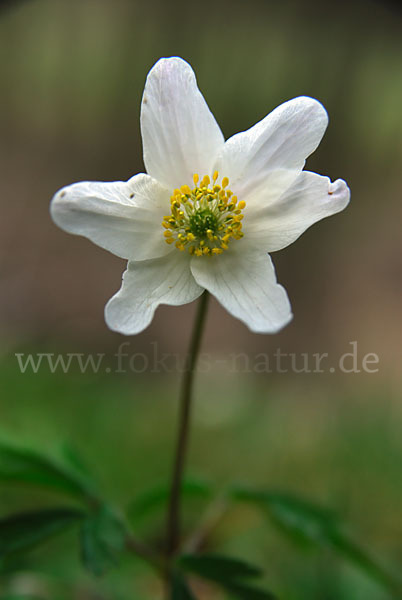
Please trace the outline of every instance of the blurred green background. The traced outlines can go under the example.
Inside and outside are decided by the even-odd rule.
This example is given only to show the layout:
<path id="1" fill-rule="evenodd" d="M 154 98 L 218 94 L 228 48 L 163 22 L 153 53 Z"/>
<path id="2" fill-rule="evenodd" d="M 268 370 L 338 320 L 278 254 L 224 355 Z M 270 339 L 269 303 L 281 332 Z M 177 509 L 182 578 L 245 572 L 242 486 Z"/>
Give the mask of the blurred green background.
<path id="1" fill-rule="evenodd" d="M 1 363 L 0 437 L 55 453 L 66 440 L 86 457 L 112 501 L 126 506 L 139 492 L 168 479 L 175 428 L 179 373 L 152 373 L 152 368 L 116 373 L 114 355 L 123 341 L 130 342 L 124 351 L 151 359 L 154 353 L 184 356 L 195 306 L 161 307 L 149 329 L 129 341 L 107 330 L 103 320 L 103 304 L 119 288 L 124 262 L 80 238 L 66 235 L 55 227 L 48 216 L 49 200 L 57 189 L 73 181 L 126 179 L 143 169 L 139 125 L 139 107 L 146 74 L 160 56 L 178 55 L 191 62 L 200 86 L 226 137 L 251 126 L 279 103 L 301 94 L 318 98 L 329 111 L 330 126 L 317 152 L 308 160 L 307 169 L 348 181 L 353 199 L 347 211 L 312 228 L 292 246 L 273 256 L 279 280 L 289 292 L 295 317 L 291 325 L 274 337 L 254 335 L 212 301 L 204 343 L 212 368 L 198 374 L 189 471 L 220 486 L 234 481 L 295 492 L 337 509 L 364 546 L 397 572 L 402 552 L 401 320 L 402 264 L 401 240 L 402 86 L 402 14 L 397 4 L 368 1 L 337 2 L 248 0 L 191 2 L 154 0 L 18 0 L 0 4 L 0 181 Z M 300 552 L 251 512 L 233 512 L 216 532 L 215 547 L 254 560 L 267 570 L 267 584 L 285 600 L 386 600 L 392 597 L 362 573 L 325 551 Z M 44 599 L 110 600 L 158 598 L 159 590 L 152 574 L 131 559 L 100 580 L 87 576 L 78 562 L 74 535 L 66 534 L 25 557 L 23 563 L 0 576 L 0 592 L 30 593 Z M 329 353 L 324 373 L 254 373 L 253 369 L 227 368 L 224 360 L 233 353 L 273 355 L 278 349 L 285 354 Z M 78 368 L 20 372 L 15 353 L 105 353 L 108 371 L 80 373 Z M 55 501 L 54 497 L 1 484 L 0 517 L 19 507 L 45 506 Z M 359 364 L 367 352 L 380 357 L 377 373 L 330 373 L 339 356 L 349 351 L 356 340 Z M 146 538 L 161 539 L 162 516 L 157 522 L 141 524 Z M 215 591 L 200 590 L 200 598 L 221 598 Z M 188 522 L 203 508 L 190 505 Z"/>

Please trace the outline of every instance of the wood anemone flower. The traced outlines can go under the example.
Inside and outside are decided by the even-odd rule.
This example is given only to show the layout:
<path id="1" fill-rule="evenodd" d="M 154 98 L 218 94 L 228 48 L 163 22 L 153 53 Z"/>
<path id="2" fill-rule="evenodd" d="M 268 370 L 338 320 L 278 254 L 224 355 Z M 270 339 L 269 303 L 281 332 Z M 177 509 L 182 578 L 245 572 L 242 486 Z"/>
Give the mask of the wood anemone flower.
<path id="1" fill-rule="evenodd" d="M 180 305 L 196 300 L 206 288 L 234 316 L 241 320 L 254 332 L 276 333 L 292 319 L 291 307 L 285 290 L 278 282 L 269 253 L 290 245 L 312 224 L 345 208 L 351 197 L 346 183 L 339 179 L 332 183 L 327 177 L 303 170 L 306 158 L 316 149 L 327 127 L 327 112 L 317 100 L 307 97 L 299 97 L 284 103 L 247 131 L 235 135 L 225 141 L 220 129 L 197 86 L 195 75 L 189 64 L 177 57 L 159 59 L 148 75 L 142 100 L 141 125 L 146 173 L 138 174 L 125 182 L 79 182 L 63 188 L 53 197 L 50 215 L 63 230 L 87 237 L 95 243 L 128 261 L 121 288 L 108 302 L 105 309 L 106 322 L 111 329 L 126 334 L 136 334 L 148 327 L 159 304 Z"/>

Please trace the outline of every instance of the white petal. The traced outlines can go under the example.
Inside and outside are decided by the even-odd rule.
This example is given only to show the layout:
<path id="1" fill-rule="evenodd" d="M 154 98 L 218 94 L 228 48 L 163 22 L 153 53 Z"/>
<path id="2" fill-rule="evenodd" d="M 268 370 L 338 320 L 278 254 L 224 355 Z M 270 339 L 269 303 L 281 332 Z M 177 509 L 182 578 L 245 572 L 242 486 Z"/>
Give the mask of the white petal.
<path id="1" fill-rule="evenodd" d="M 95 243 L 121 257 L 132 260 L 141 260 L 160 257 L 172 250 L 164 241 L 162 222 L 163 217 L 170 208 L 169 201 L 170 192 L 146 174 L 138 174 L 127 182 L 79 182 L 66 187 L 57 192 L 51 203 L 51 215 L 56 224 L 65 231 L 85 236 Z"/>
<path id="2" fill-rule="evenodd" d="M 265 251 L 270 252 L 282 249 L 295 241 L 305 230 L 318 221 L 341 211 L 347 206 L 350 198 L 350 191 L 346 183 L 339 179 L 332 183 L 328 177 L 321 176 L 311 172 L 303 171 L 292 185 L 276 202 L 266 204 L 266 199 L 262 197 L 257 200 L 248 216 L 246 207 L 243 224 L 244 242 Z"/>
<path id="3" fill-rule="evenodd" d="M 198 284 L 210 291 L 231 314 L 244 322 L 253 332 L 264 333 L 275 333 L 285 326 L 292 318 L 290 303 L 283 287 L 277 283 L 274 267 L 268 254 L 246 254 L 230 249 L 221 255 L 210 257 L 193 257 L 191 264 L 191 269 Z M 232 243 L 241 245 L 242 241 Z"/>
<path id="4" fill-rule="evenodd" d="M 197 86 L 195 75 L 189 64 L 177 57 L 158 60 L 148 75 L 143 96 L 141 114 L 141 129 L 143 142 L 144 160 L 147 172 L 153 177 L 173 189 L 192 182 L 193 173 L 198 173 L 201 177 L 205 174 L 211 174 L 213 163 L 224 142 L 222 133 Z"/>
<path id="5" fill-rule="evenodd" d="M 195 281 L 191 273 L 189 255 L 184 255 L 175 249 L 172 253 L 167 256 L 158 259 L 128 263 L 128 267 L 123 276 L 123 283 L 121 289 L 110 299 L 105 308 L 105 316 L 106 322 L 110 329 L 128 335 L 137 334 L 146 328 L 152 320 L 155 310 L 160 304 L 179 305 L 191 302 L 201 295 L 203 289 Z"/>
<path id="6" fill-rule="evenodd" d="M 246 131 L 235 135 L 227 141 L 215 165 L 220 174 L 229 178 L 230 188 L 241 200 L 252 201 L 253 195 L 262 190 L 271 198 L 277 197 L 287 189 L 301 171 L 308 156 L 316 149 L 327 127 L 328 117 L 324 107 L 316 100 L 306 97 L 299 97 L 282 104 L 269 114 L 261 121 Z"/>

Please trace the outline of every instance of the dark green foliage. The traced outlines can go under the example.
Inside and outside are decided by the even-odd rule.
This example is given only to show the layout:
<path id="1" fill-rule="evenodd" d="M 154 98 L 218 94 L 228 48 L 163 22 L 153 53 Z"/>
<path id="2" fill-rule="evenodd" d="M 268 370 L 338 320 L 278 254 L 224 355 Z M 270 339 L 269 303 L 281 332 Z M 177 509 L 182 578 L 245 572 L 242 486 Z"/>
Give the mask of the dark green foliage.
<path id="1" fill-rule="evenodd" d="M 64 530 L 80 521 L 83 517 L 82 511 L 69 508 L 58 508 L 54 509 L 46 509 L 29 512 L 25 512 L 9 516 L 0 520 L 0 560 L 9 554 L 27 550 L 39 544 L 48 538 Z"/>
<path id="2" fill-rule="evenodd" d="M 237 580 L 262 576 L 262 570 L 241 560 L 215 554 L 209 554 L 207 555 L 181 555 L 179 562 L 180 566 L 185 570 L 196 574 L 211 580 Z"/>
<path id="3" fill-rule="evenodd" d="M 196 575 L 217 584 L 227 591 L 233 597 L 242 600 L 274 600 L 274 596 L 270 592 L 257 588 L 253 584 L 249 584 L 248 580 L 261 576 L 262 572 L 259 568 L 240 560 L 220 555 L 208 554 L 210 555 L 185 555 L 181 556 L 178 562 L 178 566 L 185 571 Z"/>
<path id="4" fill-rule="evenodd" d="M 180 573 L 175 572 L 173 576 L 173 583 L 171 596 L 170 600 L 197 600 L 187 583 Z"/>
<path id="5" fill-rule="evenodd" d="M 81 533 L 81 540 L 82 560 L 87 569 L 96 575 L 101 575 L 109 568 L 116 565 L 120 554 L 124 548 L 126 532 L 124 525 L 121 521 L 107 506 L 104 505 L 86 517 L 82 524 Z"/>
<path id="6" fill-rule="evenodd" d="M 351 538 L 334 514 L 329 510 L 291 494 L 239 488 L 234 488 L 231 494 L 234 499 L 252 503 L 262 509 L 279 528 L 295 541 L 312 545 L 326 546 L 332 549 L 345 559 L 362 569 L 372 578 L 378 582 L 394 590 L 400 595 L 402 590 L 401 581 L 375 560 Z"/>
<path id="7" fill-rule="evenodd" d="M 87 497 L 92 495 L 93 491 L 93 484 L 78 471 L 57 462 L 43 453 L 29 449 L 23 448 L 18 448 L 0 441 L 0 481 L 7 482 L 30 484 L 49 488 L 78 497 Z"/>

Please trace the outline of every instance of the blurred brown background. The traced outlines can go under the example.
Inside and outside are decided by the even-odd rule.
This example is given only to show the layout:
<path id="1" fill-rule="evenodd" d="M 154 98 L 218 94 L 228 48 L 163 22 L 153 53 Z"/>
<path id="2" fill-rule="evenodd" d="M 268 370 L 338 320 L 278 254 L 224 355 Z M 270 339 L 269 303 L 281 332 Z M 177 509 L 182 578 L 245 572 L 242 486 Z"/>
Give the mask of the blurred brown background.
<path id="1" fill-rule="evenodd" d="M 2 263 L 1 327 L 3 349 L 48 340 L 61 346 L 103 348 L 115 345 L 120 337 L 107 331 L 103 321 L 103 304 L 118 289 L 124 263 L 84 240 L 61 233 L 48 218 L 49 199 L 58 188 L 73 181 L 126 179 L 143 169 L 139 128 L 139 106 L 146 73 L 160 56 L 181 55 L 194 66 L 200 87 L 227 137 L 252 125 L 283 100 L 304 94 L 320 99 L 330 114 L 330 126 L 321 145 L 308 162 L 307 169 L 348 180 L 353 200 L 347 211 L 312 228 L 292 246 L 274 256 L 279 280 L 288 290 L 295 313 L 294 323 L 274 339 L 253 335 L 215 304 L 209 331 L 209 345 L 222 353 L 234 345 L 241 350 L 280 345 L 290 351 L 347 351 L 348 341 L 358 340 L 362 351 L 381 354 L 381 369 L 398 374 L 400 363 L 402 268 L 401 238 L 402 82 L 401 14 L 389 5 L 373 2 L 334 3 L 330 2 L 184 2 L 104 0 L 16 2 L 1 13 L 0 28 L 1 135 L 0 146 L 1 249 Z M 136 340 L 136 346 L 156 338 L 170 347 L 180 344 L 187 335 L 193 307 L 160 309 L 150 329 Z"/>

